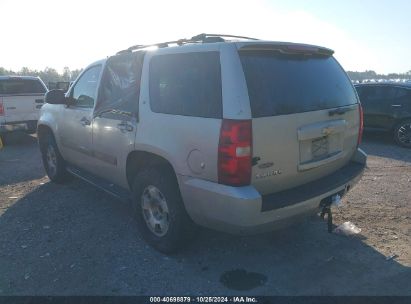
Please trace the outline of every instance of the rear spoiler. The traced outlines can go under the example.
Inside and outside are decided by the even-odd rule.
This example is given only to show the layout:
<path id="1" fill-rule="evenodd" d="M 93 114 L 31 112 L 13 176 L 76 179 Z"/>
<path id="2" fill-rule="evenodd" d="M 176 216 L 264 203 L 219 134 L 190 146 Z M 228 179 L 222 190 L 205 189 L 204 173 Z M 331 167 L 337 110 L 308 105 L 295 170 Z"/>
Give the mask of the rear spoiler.
<path id="1" fill-rule="evenodd" d="M 317 46 L 301 44 L 285 43 L 246 43 L 244 44 L 239 44 L 239 51 L 277 51 L 281 53 L 288 54 L 298 54 L 315 55 L 332 56 L 335 52 L 331 49 L 326 48 Z"/>

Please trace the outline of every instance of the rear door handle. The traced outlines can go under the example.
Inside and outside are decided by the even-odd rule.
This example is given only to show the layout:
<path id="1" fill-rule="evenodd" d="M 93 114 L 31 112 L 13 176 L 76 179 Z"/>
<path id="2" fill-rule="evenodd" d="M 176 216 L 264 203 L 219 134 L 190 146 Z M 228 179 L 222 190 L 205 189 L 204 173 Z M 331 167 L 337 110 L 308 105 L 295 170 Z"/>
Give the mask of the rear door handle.
<path id="1" fill-rule="evenodd" d="M 402 107 L 402 105 L 400 104 L 392 104 L 391 107 Z"/>
<path id="2" fill-rule="evenodd" d="M 132 125 L 125 121 L 123 121 L 117 125 L 118 129 L 122 132 L 131 132 L 135 129 L 134 128 Z"/>
<path id="3" fill-rule="evenodd" d="M 88 118 L 84 117 L 80 120 L 80 121 L 83 126 L 87 126 L 91 125 L 91 122 Z"/>

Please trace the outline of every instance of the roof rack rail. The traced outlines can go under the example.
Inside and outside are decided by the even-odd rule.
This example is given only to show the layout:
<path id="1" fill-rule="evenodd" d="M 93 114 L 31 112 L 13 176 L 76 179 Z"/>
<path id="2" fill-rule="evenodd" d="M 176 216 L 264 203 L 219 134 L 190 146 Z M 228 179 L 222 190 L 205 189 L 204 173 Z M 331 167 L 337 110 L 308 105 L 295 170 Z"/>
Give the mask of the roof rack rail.
<path id="1" fill-rule="evenodd" d="M 220 34 L 209 34 L 203 33 L 192 37 L 191 40 L 196 40 L 203 42 L 209 37 L 214 37 L 221 38 L 226 37 L 231 38 L 235 38 L 251 40 L 260 40 L 256 38 L 254 38 L 243 36 L 232 35 Z"/>
<path id="2" fill-rule="evenodd" d="M 117 52 L 117 55 L 131 52 L 137 50 L 152 47 L 164 48 L 174 44 L 180 46 L 184 44 L 191 43 L 205 43 L 218 42 L 222 42 L 227 41 L 223 38 L 235 38 L 251 40 L 260 40 L 258 39 L 249 37 L 233 35 L 217 34 L 211 34 L 201 33 L 203 34 L 196 35 L 188 39 L 181 39 L 173 41 L 163 42 L 154 44 L 146 45 L 135 45 L 128 48 L 124 50 Z"/>

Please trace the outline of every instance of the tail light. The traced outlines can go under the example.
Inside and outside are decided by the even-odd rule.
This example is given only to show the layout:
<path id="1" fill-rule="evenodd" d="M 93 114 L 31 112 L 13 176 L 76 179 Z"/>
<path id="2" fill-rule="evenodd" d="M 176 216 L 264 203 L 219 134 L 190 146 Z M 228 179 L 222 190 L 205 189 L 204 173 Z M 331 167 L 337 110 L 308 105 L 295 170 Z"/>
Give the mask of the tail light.
<path id="1" fill-rule="evenodd" d="M 242 186 L 249 185 L 251 180 L 251 168 L 252 146 L 252 125 L 251 120 L 232 120 L 224 119 L 221 127 L 218 151 L 218 183 L 233 186 Z"/>
<path id="2" fill-rule="evenodd" d="M 4 116 L 5 115 L 4 106 L 2 101 L 0 98 L 0 116 Z"/>
<path id="3" fill-rule="evenodd" d="M 361 144 L 363 132 L 364 125 L 363 114 L 363 109 L 361 105 L 361 103 L 359 103 L 359 132 L 358 136 L 357 147 Z"/>

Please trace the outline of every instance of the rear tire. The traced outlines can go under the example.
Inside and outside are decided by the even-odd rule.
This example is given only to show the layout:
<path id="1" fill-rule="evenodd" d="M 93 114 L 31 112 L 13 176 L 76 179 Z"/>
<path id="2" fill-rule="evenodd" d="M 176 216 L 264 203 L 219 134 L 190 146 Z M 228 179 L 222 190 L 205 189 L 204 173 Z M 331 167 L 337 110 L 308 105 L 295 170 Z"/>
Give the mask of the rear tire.
<path id="1" fill-rule="evenodd" d="M 397 144 L 403 147 L 407 148 L 411 148 L 411 119 L 406 119 L 397 124 L 394 130 L 394 139 Z"/>
<path id="2" fill-rule="evenodd" d="M 63 183 L 67 180 L 69 175 L 66 169 L 66 164 L 59 151 L 53 135 L 49 133 L 45 135 L 46 137 L 41 141 L 40 146 L 44 168 L 49 178 L 52 182 L 59 183 Z"/>
<path id="3" fill-rule="evenodd" d="M 151 246 L 161 252 L 168 254 L 175 252 L 188 244 L 195 234 L 197 228 L 187 213 L 185 209 L 174 173 L 163 167 L 144 168 L 135 177 L 132 185 L 133 199 L 133 210 L 139 230 L 144 240 Z"/>

